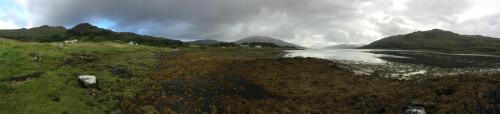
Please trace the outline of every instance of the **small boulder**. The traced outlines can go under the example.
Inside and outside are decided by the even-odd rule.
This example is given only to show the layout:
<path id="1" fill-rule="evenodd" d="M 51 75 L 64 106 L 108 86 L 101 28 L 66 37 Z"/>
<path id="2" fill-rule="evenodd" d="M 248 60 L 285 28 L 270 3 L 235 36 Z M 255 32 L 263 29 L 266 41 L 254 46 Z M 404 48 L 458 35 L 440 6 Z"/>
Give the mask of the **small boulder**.
<path id="1" fill-rule="evenodd" d="M 36 62 L 37 61 L 41 61 L 42 60 L 41 56 L 37 53 L 33 52 L 31 52 L 28 54 L 31 58 L 33 62 L 34 60 Z"/>
<path id="2" fill-rule="evenodd" d="M 99 60 L 99 57 L 94 55 L 78 54 L 74 54 L 76 55 L 67 56 L 64 60 L 64 65 L 70 64 L 71 65 L 82 64 L 91 63 L 95 62 Z"/>
<path id="3" fill-rule="evenodd" d="M 82 76 L 78 76 L 79 81 L 82 86 L 86 88 L 97 88 L 98 86 L 98 81 L 96 77 L 97 76 L 89 75 L 80 75 Z"/>
<path id="4" fill-rule="evenodd" d="M 357 69 L 359 70 L 355 70 L 351 71 L 353 72 L 355 76 L 367 75 L 368 76 L 373 74 L 374 72 L 375 74 L 375 71 L 371 69 Z"/>
<path id="5" fill-rule="evenodd" d="M 408 107 L 404 112 L 404 114 L 426 114 L 425 108 L 424 107 L 424 103 L 420 101 L 412 101 L 408 106 Z"/>
<path id="6" fill-rule="evenodd" d="M 414 107 L 416 108 L 410 108 L 406 110 L 405 110 L 404 114 L 426 114 L 426 112 L 424 108 L 418 107 Z"/>

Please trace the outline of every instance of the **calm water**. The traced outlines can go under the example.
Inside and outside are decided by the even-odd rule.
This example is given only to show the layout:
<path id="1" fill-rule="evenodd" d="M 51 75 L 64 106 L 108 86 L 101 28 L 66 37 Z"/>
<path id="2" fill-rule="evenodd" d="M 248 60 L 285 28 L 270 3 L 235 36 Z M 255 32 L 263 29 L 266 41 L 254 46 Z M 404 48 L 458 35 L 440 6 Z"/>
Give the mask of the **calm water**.
<path id="1" fill-rule="evenodd" d="M 285 57 L 313 57 L 326 59 L 339 60 L 344 60 L 359 61 L 371 63 L 377 63 L 396 62 L 416 64 L 431 66 L 451 68 L 476 67 L 485 68 L 500 68 L 500 56 L 485 55 L 475 54 L 459 54 L 437 53 L 418 51 L 391 50 L 376 50 L 354 49 L 340 49 L 320 50 L 316 50 L 312 49 L 310 50 L 289 50 Z"/>
<path id="2" fill-rule="evenodd" d="M 403 56 L 398 56 L 385 54 L 381 54 L 369 53 L 371 51 L 376 51 L 374 50 L 370 50 L 350 49 L 337 49 L 321 50 L 311 49 L 309 50 L 289 50 L 285 57 L 313 57 L 326 59 L 343 60 L 361 61 L 365 62 L 374 63 L 384 63 L 388 61 L 381 59 L 382 57 L 399 58 L 408 58 Z"/>

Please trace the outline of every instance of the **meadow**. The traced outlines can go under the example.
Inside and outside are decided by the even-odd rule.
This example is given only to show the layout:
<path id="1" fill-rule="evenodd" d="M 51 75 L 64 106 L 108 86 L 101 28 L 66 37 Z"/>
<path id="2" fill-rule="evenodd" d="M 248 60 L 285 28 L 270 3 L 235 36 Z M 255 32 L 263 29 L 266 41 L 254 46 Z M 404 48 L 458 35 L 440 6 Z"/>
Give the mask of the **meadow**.
<path id="1" fill-rule="evenodd" d="M 133 46 L 110 42 L 65 44 L 59 43 L 46 43 L 22 42 L 4 39 L 0 39 L 0 113 L 101 113 L 114 111 L 119 109 L 116 105 L 118 101 L 115 97 L 119 97 L 134 96 L 136 88 L 140 87 L 140 82 L 136 81 L 146 76 L 149 71 L 157 62 L 155 58 L 155 53 L 172 51 L 171 49 L 146 46 Z M 96 89 L 86 89 L 81 87 L 78 82 L 77 76 L 88 74 L 97 76 L 100 82 L 100 88 Z M 29 53 L 35 53 L 42 58 L 38 61 L 33 61 Z M 110 93 L 104 93 L 111 89 L 117 89 Z M 138 85 L 129 85 L 137 82 Z"/>

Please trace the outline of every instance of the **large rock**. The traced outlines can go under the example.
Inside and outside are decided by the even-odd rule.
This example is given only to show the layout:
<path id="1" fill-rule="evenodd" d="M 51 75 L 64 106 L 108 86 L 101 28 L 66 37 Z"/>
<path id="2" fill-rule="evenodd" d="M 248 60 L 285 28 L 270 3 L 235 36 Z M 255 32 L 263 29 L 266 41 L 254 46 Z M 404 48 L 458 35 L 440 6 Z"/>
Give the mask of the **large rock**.
<path id="1" fill-rule="evenodd" d="M 412 108 L 405 110 L 404 114 L 426 114 L 426 112 L 424 108 L 420 107 L 414 107 L 416 108 Z"/>
<path id="2" fill-rule="evenodd" d="M 426 112 L 424 106 L 426 104 L 420 101 L 412 101 L 408 106 L 408 107 L 404 112 L 404 114 L 426 114 Z"/>
<path id="3" fill-rule="evenodd" d="M 97 76 L 89 75 L 80 75 L 82 76 L 78 76 L 79 81 L 82 86 L 86 88 L 97 88 L 98 86 L 98 81 L 96 77 Z"/>
<path id="4" fill-rule="evenodd" d="M 353 70 L 354 75 L 358 76 L 365 75 L 371 75 L 376 72 L 374 71 L 376 70 L 368 69 L 360 69 L 356 70 Z"/>

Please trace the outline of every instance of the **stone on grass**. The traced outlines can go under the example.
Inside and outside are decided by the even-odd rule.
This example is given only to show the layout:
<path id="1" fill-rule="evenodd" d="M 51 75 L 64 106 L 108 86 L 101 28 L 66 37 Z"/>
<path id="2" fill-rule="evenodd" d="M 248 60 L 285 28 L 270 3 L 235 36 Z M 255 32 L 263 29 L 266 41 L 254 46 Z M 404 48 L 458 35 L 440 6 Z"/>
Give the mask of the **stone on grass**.
<path id="1" fill-rule="evenodd" d="M 37 53 L 33 52 L 30 52 L 29 55 L 31 58 L 31 60 L 36 62 L 37 61 L 41 61 L 42 60 L 41 56 Z"/>
<path id="2" fill-rule="evenodd" d="M 89 75 L 80 75 L 82 76 L 78 76 L 79 81 L 82 86 L 86 88 L 97 88 L 98 86 L 98 81 L 96 77 L 97 76 Z"/>

